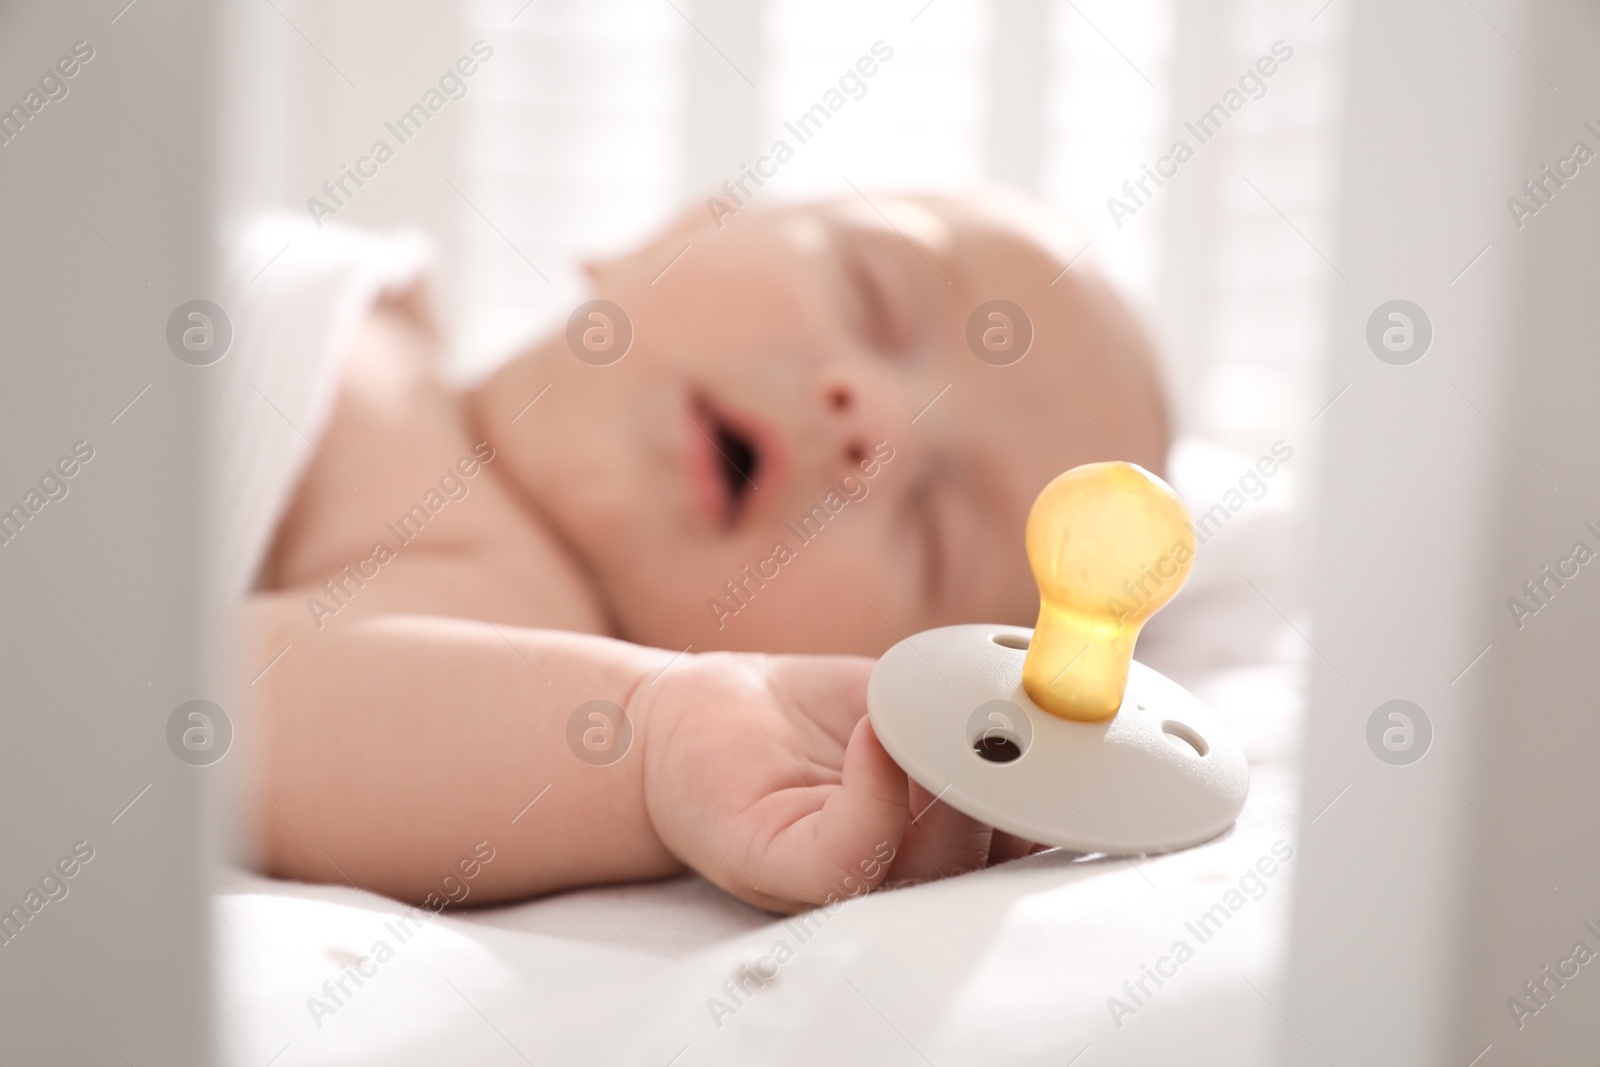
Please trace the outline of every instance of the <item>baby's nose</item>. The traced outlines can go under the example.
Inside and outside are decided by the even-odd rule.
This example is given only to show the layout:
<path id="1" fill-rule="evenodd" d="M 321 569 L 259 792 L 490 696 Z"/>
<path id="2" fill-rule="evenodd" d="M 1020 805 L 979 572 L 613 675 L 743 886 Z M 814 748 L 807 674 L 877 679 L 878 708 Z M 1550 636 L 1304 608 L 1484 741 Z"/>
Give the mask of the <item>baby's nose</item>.
<path id="1" fill-rule="evenodd" d="M 846 457 L 852 464 L 860 462 L 865 456 L 866 448 L 857 424 L 859 420 L 851 418 L 851 414 L 856 406 L 856 391 L 849 383 L 836 382 L 827 388 L 825 403 L 827 408 L 835 417 L 836 421 L 845 425 L 843 446 Z"/>
<path id="2" fill-rule="evenodd" d="M 826 431 L 824 437 L 834 454 L 828 461 L 856 466 L 866 459 L 876 441 L 883 438 L 882 428 L 874 425 L 883 421 L 872 409 L 877 406 L 871 402 L 869 390 L 864 383 L 847 375 L 827 375 L 821 383 L 818 401 Z"/>

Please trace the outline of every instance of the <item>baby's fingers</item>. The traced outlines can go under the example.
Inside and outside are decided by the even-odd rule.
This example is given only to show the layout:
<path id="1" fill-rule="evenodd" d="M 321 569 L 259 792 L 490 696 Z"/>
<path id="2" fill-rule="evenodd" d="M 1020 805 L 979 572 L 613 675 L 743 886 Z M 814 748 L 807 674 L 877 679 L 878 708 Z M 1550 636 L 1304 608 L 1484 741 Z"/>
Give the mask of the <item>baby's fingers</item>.
<path id="1" fill-rule="evenodd" d="M 998 830 L 994 830 L 989 857 L 989 865 L 994 865 L 1046 850 L 1050 847 Z"/>
<path id="2" fill-rule="evenodd" d="M 909 788 L 912 820 L 906 829 L 888 882 L 894 885 L 932 880 L 983 868 L 988 862 L 993 833 L 988 826 L 944 803 L 913 781 Z"/>
<path id="3" fill-rule="evenodd" d="M 815 905 L 864 893 L 879 885 L 896 853 L 907 821 L 907 777 L 883 749 L 865 716 L 855 726 L 844 755 L 841 784 L 831 789 L 820 809 L 788 826 L 772 840 L 763 864 L 789 892 L 796 904 Z"/>

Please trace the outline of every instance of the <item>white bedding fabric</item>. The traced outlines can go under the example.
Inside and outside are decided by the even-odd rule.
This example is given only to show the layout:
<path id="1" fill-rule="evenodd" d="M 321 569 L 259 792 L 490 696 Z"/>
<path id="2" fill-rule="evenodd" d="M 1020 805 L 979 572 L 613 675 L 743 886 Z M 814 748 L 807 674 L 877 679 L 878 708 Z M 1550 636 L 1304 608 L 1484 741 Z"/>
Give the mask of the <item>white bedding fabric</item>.
<path id="1" fill-rule="evenodd" d="M 802 927 L 741 904 L 697 877 L 584 892 L 434 918 L 402 941 L 391 926 L 410 909 L 374 894 L 231 873 L 215 903 L 223 1048 L 237 1067 L 308 1067 L 323 1064 L 641 1064 L 1040 1064 L 1054 1067 L 1178 1063 L 1235 1067 L 1274 1063 L 1292 1032 L 1274 1007 L 1295 860 L 1274 864 L 1270 877 L 1244 877 L 1294 838 L 1304 645 L 1289 624 L 1299 608 L 1291 460 L 1203 546 L 1188 588 L 1144 632 L 1138 657 L 1191 689 L 1235 730 L 1251 763 L 1251 794 L 1237 826 L 1211 843 L 1170 855 L 1126 861 L 1049 852 L 952 880 L 858 898 Z M 376 292 L 414 282 L 426 258 L 421 243 L 343 235 L 331 246 L 300 232 L 258 237 L 251 262 L 263 263 L 287 240 L 305 245 L 263 274 L 235 327 L 245 390 L 235 397 L 289 428 L 253 417 L 233 467 L 281 511 L 326 413 L 340 339 Z M 1175 449 L 1169 478 L 1197 515 L 1223 500 L 1256 459 L 1188 440 Z M 235 590 L 245 589 L 277 519 L 270 507 L 237 510 L 229 550 L 255 549 L 235 562 Z M 741 965 L 760 964 L 777 977 L 730 994 Z M 336 999 L 323 988 L 357 964 L 368 976 Z M 1227 914 L 1203 941 L 1189 926 L 1219 902 Z M 252 380 L 283 412 L 249 393 Z M 1158 987 L 1144 967 L 1172 972 Z M 1172 955 L 1181 939 L 1193 956 Z"/>
<path id="2" fill-rule="evenodd" d="M 227 288 L 224 305 L 232 320 L 235 341 L 219 365 L 217 476 L 226 490 L 217 521 L 214 564 L 227 602 L 235 601 L 250 588 L 270 546 L 270 540 L 329 417 L 337 386 L 340 359 L 361 319 L 379 296 L 419 284 L 432 257 L 432 245 L 418 233 L 380 235 L 332 224 L 319 229 L 298 216 L 259 217 L 230 242 L 225 269 Z"/>

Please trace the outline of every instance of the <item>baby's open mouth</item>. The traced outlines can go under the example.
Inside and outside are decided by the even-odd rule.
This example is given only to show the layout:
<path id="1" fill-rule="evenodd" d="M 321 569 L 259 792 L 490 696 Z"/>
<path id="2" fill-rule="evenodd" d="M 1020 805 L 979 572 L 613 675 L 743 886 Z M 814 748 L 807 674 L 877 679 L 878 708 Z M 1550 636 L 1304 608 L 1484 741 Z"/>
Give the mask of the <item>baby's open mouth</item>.
<path id="1" fill-rule="evenodd" d="M 729 527 L 736 525 L 747 509 L 763 469 L 762 449 L 757 436 L 714 406 L 703 396 L 694 402 L 696 421 L 703 429 L 716 454 L 711 459 L 720 496 L 718 503 L 722 522 Z"/>
<path id="2" fill-rule="evenodd" d="M 760 456 L 754 442 L 726 423 L 714 420 L 714 437 L 720 456 L 720 467 L 731 515 L 736 517 L 751 490 L 755 488 L 754 479 L 760 468 Z"/>

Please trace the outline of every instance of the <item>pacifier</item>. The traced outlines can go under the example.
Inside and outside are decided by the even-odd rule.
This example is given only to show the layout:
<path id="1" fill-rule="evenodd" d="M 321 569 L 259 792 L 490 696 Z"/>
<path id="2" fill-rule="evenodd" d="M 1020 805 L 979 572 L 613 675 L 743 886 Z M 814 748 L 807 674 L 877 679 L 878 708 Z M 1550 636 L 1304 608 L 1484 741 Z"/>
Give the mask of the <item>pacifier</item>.
<path id="1" fill-rule="evenodd" d="M 1166 851 L 1200 843 L 1222 832 L 1237 819 L 1249 788 L 1244 754 L 1225 726 L 1192 693 L 1132 658 L 1142 625 L 1180 590 L 1192 568 L 1196 545 L 1187 510 L 1167 483 L 1130 462 L 1079 465 L 1053 479 L 1036 498 L 1026 523 L 1025 546 L 1042 601 L 1035 628 L 980 623 L 936 628 L 902 640 L 880 657 L 868 684 L 868 711 L 878 738 L 908 775 L 945 803 L 993 827 L 1033 841 L 1079 851 L 1122 855 Z"/>

